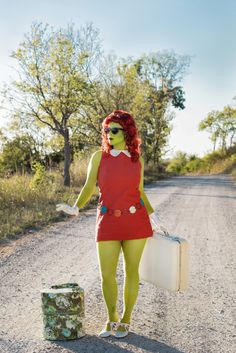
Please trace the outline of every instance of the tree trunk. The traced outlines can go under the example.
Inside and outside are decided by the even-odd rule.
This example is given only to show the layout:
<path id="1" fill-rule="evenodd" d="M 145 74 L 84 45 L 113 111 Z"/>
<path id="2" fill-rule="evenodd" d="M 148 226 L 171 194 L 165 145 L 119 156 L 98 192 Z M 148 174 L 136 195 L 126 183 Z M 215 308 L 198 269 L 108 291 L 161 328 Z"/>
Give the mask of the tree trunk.
<path id="1" fill-rule="evenodd" d="M 216 140 L 214 140 L 214 142 L 212 143 L 214 143 L 213 147 L 213 151 L 215 151 L 216 145 Z"/>
<path id="2" fill-rule="evenodd" d="M 230 146 L 229 146 L 230 148 L 233 144 L 233 140 L 235 133 L 234 131 L 230 138 Z"/>
<path id="3" fill-rule="evenodd" d="M 67 128 L 64 137 L 64 185 L 66 186 L 70 186 L 70 173 L 71 155 L 71 151 L 69 137 L 69 132 Z"/>

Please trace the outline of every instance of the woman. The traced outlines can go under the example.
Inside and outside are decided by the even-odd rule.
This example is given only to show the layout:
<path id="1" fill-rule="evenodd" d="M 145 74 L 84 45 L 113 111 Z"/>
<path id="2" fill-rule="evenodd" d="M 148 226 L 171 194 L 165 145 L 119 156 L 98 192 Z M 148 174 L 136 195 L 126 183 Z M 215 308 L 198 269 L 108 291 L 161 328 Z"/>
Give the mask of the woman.
<path id="1" fill-rule="evenodd" d="M 88 166 L 87 179 L 73 207 L 62 204 L 57 205 L 57 209 L 76 216 L 80 210 L 89 200 L 94 192 L 97 182 L 99 189 L 99 199 L 96 222 L 96 240 L 103 296 L 107 308 L 108 318 L 105 328 L 99 333 L 99 337 L 108 337 L 114 332 L 117 339 L 128 335 L 131 318 L 131 314 L 137 298 L 139 285 L 139 274 L 138 270 L 141 257 L 147 238 L 153 235 L 150 219 L 148 215 L 154 212 L 144 192 L 143 187 L 144 159 L 140 156 L 140 140 L 135 122 L 131 114 L 122 110 L 116 110 L 105 118 L 102 124 L 102 150 L 96 151 L 92 156 Z M 125 271 L 124 296 L 124 307 L 122 316 L 120 320 L 116 308 L 118 290 L 116 279 L 116 270 L 121 249 L 124 257 Z"/>

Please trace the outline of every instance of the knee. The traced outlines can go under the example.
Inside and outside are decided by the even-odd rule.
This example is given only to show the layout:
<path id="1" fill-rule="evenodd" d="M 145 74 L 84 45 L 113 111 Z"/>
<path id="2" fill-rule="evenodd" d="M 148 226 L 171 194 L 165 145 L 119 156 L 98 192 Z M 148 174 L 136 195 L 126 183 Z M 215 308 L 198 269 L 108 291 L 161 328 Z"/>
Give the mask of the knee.
<path id="1" fill-rule="evenodd" d="M 126 276 L 130 278 L 139 277 L 139 275 L 138 266 L 132 265 L 126 265 L 125 268 L 125 272 Z"/>
<path id="2" fill-rule="evenodd" d="M 105 282 L 109 282 L 114 279 L 115 279 L 115 273 L 112 271 L 110 271 L 106 269 L 104 270 L 103 270 L 100 272 L 102 281 Z"/>

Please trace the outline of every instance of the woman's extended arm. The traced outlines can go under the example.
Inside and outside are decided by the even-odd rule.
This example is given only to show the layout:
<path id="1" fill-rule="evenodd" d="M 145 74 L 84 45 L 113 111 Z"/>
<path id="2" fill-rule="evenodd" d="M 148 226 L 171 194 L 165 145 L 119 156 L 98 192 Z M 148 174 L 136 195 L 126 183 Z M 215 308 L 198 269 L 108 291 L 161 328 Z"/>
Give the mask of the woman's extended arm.
<path id="1" fill-rule="evenodd" d="M 140 194 L 141 197 L 144 202 L 146 208 L 149 215 L 153 213 L 154 211 L 154 210 L 151 205 L 144 191 L 144 160 L 142 156 L 140 156 L 141 170 L 141 175 L 140 182 L 139 186 Z"/>
<path id="2" fill-rule="evenodd" d="M 87 178 L 85 183 L 73 207 L 77 206 L 79 209 L 85 206 L 85 205 L 90 199 L 94 192 L 96 186 L 97 178 L 98 171 L 101 159 L 102 154 L 101 150 L 94 152 L 90 159 L 87 171 Z"/>
<path id="3" fill-rule="evenodd" d="M 88 167 L 87 172 L 87 178 L 85 183 L 75 203 L 72 207 L 66 204 L 58 204 L 56 205 L 56 209 L 58 212 L 62 211 L 66 213 L 74 216 L 78 216 L 79 212 L 79 209 L 83 207 L 89 200 L 94 192 L 96 185 L 98 171 L 101 159 L 102 153 L 102 151 L 96 151 L 91 157 Z"/>

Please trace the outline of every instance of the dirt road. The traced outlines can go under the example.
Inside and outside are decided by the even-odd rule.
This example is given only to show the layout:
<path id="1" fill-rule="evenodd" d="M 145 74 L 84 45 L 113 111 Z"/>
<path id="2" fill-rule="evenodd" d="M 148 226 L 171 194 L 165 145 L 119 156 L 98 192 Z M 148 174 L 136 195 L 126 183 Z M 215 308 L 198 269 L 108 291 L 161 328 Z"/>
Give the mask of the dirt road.
<path id="1" fill-rule="evenodd" d="M 29 234 L 0 248 L 0 285 L 1 289 L 0 308 L 0 352 L 29 353 L 53 352 L 58 353 L 70 352 L 93 353 L 107 352 L 111 353 L 146 352 L 175 353 L 236 353 L 236 185 L 228 175 L 218 176 L 178 177 L 156 182 L 145 189 L 152 204 L 160 215 L 170 233 L 186 238 L 190 244 L 190 278 L 188 291 L 181 293 L 171 293 L 141 281 L 139 295 L 133 312 L 131 332 L 126 338 L 118 340 L 114 337 L 103 339 L 96 336 L 97 332 L 102 328 L 106 319 L 106 313 L 101 291 L 94 233 L 96 210 L 84 213 L 78 218 L 72 218 L 68 221 L 58 223 L 39 232 Z M 51 285 L 74 280 L 85 289 L 86 336 L 79 340 L 64 342 L 44 341 L 42 335 L 42 324 L 40 290 Z M 122 313 L 122 297 L 123 275 L 121 254 L 117 274 L 119 289 L 118 312 Z"/>

